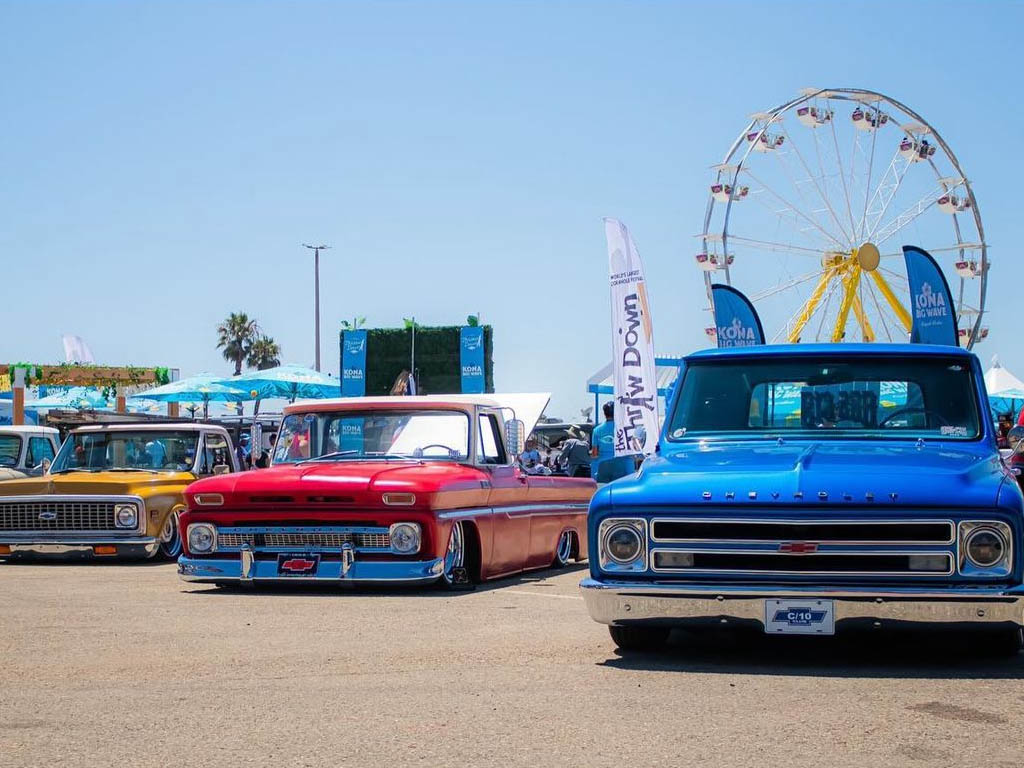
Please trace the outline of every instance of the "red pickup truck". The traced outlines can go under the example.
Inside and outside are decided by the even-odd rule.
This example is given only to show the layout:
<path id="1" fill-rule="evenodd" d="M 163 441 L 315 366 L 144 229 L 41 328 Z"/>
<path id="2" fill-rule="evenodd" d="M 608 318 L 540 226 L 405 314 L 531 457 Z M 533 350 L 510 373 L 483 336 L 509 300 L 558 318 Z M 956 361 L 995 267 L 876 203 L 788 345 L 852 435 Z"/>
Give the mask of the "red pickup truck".
<path id="1" fill-rule="evenodd" d="M 353 398 L 296 404 L 286 408 L 270 469 L 212 478 L 194 483 L 186 492 L 187 510 L 179 522 L 185 551 L 179 561 L 179 575 L 188 581 L 228 584 L 310 580 L 352 584 L 367 582 L 441 583 L 456 586 L 587 558 L 587 505 L 597 486 L 591 479 L 527 475 L 516 462 L 521 445 L 547 403 L 548 395 Z"/>

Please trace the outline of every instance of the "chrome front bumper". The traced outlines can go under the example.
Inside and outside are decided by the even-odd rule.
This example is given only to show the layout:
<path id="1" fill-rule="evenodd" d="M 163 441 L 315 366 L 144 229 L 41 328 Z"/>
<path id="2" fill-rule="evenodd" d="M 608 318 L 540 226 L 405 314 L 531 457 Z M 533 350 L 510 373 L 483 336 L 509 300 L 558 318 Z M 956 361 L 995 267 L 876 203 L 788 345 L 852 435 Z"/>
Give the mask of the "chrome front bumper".
<path id="1" fill-rule="evenodd" d="M 1024 624 L 1024 594 L 1003 589 L 975 588 L 938 591 L 934 589 L 861 589 L 843 587 L 753 586 L 602 582 L 588 577 L 581 582 L 580 587 L 591 617 L 599 623 L 622 626 L 636 625 L 693 626 L 764 625 L 766 599 L 783 598 L 829 599 L 834 601 L 836 624 L 859 623 L 882 627 L 908 624 L 955 625 L 980 624 Z"/>
<path id="2" fill-rule="evenodd" d="M 444 566 L 443 558 L 421 561 L 402 561 L 358 560 L 353 557 L 334 560 L 321 560 L 314 576 L 288 576 L 278 574 L 277 559 L 256 559 L 251 552 L 243 550 L 238 558 L 199 558 L 182 555 L 179 559 L 179 575 L 184 581 L 195 582 L 281 583 L 326 582 L 341 584 L 372 583 L 427 583 L 435 581 L 441 577 Z"/>
<path id="3" fill-rule="evenodd" d="M 7 538 L 0 535 L 0 559 L 7 558 L 15 559 L 22 558 L 85 559 L 104 559 L 113 557 L 148 558 L 156 554 L 160 540 L 151 537 L 115 538 L 95 537 L 86 541 L 70 538 L 39 541 L 27 541 L 23 538 Z M 93 546 L 116 545 L 117 551 L 116 555 L 95 555 Z"/>

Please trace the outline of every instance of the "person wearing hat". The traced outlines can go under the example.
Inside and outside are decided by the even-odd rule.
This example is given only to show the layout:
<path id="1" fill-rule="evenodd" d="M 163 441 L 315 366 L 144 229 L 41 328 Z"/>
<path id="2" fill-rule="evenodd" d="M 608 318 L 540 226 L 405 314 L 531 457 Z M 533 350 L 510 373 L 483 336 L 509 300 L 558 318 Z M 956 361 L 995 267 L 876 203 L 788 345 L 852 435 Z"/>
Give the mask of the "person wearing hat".
<path id="1" fill-rule="evenodd" d="M 577 425 L 571 425 L 567 430 L 568 437 L 563 441 L 558 461 L 559 466 L 564 468 L 565 473 L 571 477 L 590 477 L 590 447 L 585 434 Z"/>

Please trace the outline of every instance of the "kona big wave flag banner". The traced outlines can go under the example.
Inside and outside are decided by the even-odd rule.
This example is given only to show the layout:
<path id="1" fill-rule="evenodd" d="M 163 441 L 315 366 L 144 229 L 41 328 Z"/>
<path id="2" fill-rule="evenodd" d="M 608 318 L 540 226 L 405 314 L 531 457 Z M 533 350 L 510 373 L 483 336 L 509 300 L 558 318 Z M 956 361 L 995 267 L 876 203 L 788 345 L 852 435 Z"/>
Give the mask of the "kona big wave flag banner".
<path id="1" fill-rule="evenodd" d="M 366 382 L 367 330 L 347 330 L 342 333 L 342 359 L 341 368 L 342 380 L 341 393 L 342 397 L 360 397 L 365 395 Z"/>
<path id="2" fill-rule="evenodd" d="M 717 343 L 719 347 L 740 347 L 760 345 L 765 343 L 763 328 L 757 312 L 745 295 L 730 286 L 722 284 L 711 284 Z"/>
<path id="3" fill-rule="evenodd" d="M 615 456 L 653 453 L 659 437 L 659 424 L 656 368 L 652 332 L 652 323 L 642 261 L 625 226 L 615 219 L 606 218 L 604 222 L 609 259 L 612 312 L 614 387 Z"/>
<path id="4" fill-rule="evenodd" d="M 922 249 L 915 246 L 903 246 L 911 296 L 912 324 L 910 342 L 916 343 L 958 346 L 957 320 L 951 294 L 943 272 L 932 256 Z"/>
<path id="5" fill-rule="evenodd" d="M 471 394 L 480 394 L 485 392 L 484 356 L 484 328 L 479 326 L 468 326 L 460 328 L 460 354 L 461 388 L 462 393 Z"/>

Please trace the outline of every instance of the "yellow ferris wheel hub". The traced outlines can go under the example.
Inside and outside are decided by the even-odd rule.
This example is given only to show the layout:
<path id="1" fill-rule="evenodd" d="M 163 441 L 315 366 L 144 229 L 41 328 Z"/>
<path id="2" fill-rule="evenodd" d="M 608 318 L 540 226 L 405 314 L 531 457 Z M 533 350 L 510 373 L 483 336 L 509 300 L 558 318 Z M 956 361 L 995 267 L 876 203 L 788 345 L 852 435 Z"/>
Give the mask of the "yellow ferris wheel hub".
<path id="1" fill-rule="evenodd" d="M 867 272 L 872 272 L 877 269 L 880 263 L 880 254 L 876 245 L 870 242 L 866 242 L 858 248 L 854 250 L 854 255 L 862 269 Z"/>

